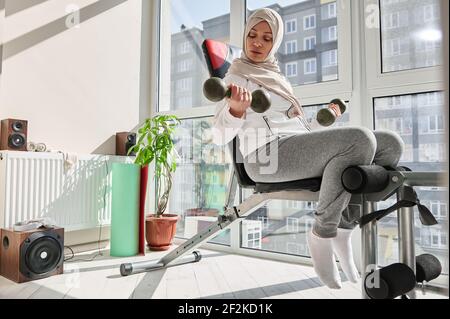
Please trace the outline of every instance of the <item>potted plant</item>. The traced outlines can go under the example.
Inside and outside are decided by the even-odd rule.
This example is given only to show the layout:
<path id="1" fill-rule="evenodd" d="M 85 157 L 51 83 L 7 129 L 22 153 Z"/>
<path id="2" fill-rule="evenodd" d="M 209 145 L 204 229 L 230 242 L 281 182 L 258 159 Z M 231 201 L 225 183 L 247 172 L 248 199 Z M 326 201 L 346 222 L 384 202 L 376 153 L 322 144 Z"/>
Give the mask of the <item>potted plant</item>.
<path id="1" fill-rule="evenodd" d="M 135 163 L 147 168 L 154 161 L 155 167 L 157 206 L 155 214 L 150 214 L 145 217 L 145 238 L 150 249 L 158 251 L 169 249 L 176 232 L 176 226 L 179 216 L 171 214 L 165 214 L 172 186 L 172 175 L 176 170 L 177 166 L 175 157 L 176 153 L 172 136 L 175 129 L 180 122 L 176 116 L 168 115 L 162 115 L 146 120 L 142 127 L 138 131 L 138 139 L 135 146 L 131 147 L 128 153 L 135 152 L 136 154 Z M 141 190 L 141 198 L 147 193 Z"/>

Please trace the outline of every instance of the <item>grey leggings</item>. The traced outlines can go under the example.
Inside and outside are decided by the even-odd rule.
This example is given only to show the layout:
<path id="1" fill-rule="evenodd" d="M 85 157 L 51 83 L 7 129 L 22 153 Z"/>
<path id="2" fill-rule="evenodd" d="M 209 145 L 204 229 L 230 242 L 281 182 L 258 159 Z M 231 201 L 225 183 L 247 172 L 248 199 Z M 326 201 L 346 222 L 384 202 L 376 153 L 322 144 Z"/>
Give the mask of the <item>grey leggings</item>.
<path id="1" fill-rule="evenodd" d="M 355 225 L 349 205 L 351 194 L 345 191 L 341 183 L 341 175 L 347 167 L 355 165 L 369 165 L 373 163 L 378 165 L 396 167 L 403 152 L 404 144 L 400 136 L 390 131 L 374 131 L 360 127 L 344 127 L 311 132 L 304 134 L 282 137 L 262 147 L 243 160 L 247 174 L 254 182 L 268 183 L 285 182 L 313 178 L 322 176 L 322 181 L 318 204 L 315 214 L 314 232 L 322 238 L 331 238 L 336 236 L 338 228 L 352 229 Z M 272 164 L 277 161 L 277 169 L 269 174 L 263 169 Z"/>

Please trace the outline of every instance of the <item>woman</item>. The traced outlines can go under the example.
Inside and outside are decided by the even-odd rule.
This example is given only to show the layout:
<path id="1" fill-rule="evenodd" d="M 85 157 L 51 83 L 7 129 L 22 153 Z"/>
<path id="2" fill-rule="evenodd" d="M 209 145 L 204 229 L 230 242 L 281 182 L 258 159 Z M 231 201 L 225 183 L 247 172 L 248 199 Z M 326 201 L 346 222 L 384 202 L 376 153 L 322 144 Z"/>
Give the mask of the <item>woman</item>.
<path id="1" fill-rule="evenodd" d="M 392 132 L 374 132 L 362 127 L 333 128 L 324 130 L 315 120 L 308 122 L 290 84 L 281 73 L 275 55 L 282 42 L 283 34 L 283 22 L 281 16 L 273 10 L 265 8 L 256 11 L 249 17 L 244 34 L 244 48 L 241 58 L 234 61 L 224 79 L 232 91 L 231 97 L 218 104 L 214 121 L 214 143 L 221 145 L 227 144 L 238 135 L 246 172 L 253 181 L 265 183 L 285 182 L 318 177 L 322 176 L 322 183 L 313 228 L 306 236 L 315 271 L 323 283 L 333 289 L 341 289 L 341 280 L 334 256 L 336 253 L 345 276 L 352 282 L 358 282 L 359 275 L 353 259 L 351 244 L 351 233 L 355 226 L 348 206 L 351 195 L 343 189 L 340 176 L 347 167 L 355 165 L 369 165 L 374 162 L 379 165 L 395 167 L 400 159 L 404 146 L 400 137 Z M 252 97 L 250 93 L 257 89 L 264 89 L 271 95 L 272 107 L 263 114 L 256 113 L 250 108 Z M 341 115 L 337 105 L 329 105 L 337 116 Z M 359 217 L 356 213 L 353 219 Z"/>

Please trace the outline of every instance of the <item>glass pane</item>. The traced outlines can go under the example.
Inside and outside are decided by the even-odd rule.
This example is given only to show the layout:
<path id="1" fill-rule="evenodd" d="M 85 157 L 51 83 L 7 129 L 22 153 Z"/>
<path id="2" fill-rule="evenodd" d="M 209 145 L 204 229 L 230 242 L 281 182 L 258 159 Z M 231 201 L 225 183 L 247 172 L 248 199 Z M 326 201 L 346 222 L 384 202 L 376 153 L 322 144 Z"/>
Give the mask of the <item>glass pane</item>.
<path id="1" fill-rule="evenodd" d="M 446 148 L 445 129 L 443 121 L 443 117 L 445 112 L 444 105 L 444 96 L 442 92 L 431 92 L 422 94 L 398 96 L 375 99 L 375 107 L 376 129 L 386 129 L 395 131 L 401 135 L 405 143 L 405 150 L 401 162 L 415 171 L 445 171 L 446 155 Z"/>
<path id="2" fill-rule="evenodd" d="M 310 1 L 288 0 L 275 1 L 271 0 L 247 0 L 248 16 L 257 9 L 264 7 L 269 7 L 276 10 L 281 16 L 284 22 L 285 34 L 277 56 L 283 73 L 291 83 L 294 86 L 337 80 L 338 80 L 338 66 L 337 1 Z"/>
<path id="3" fill-rule="evenodd" d="M 405 151 L 401 160 L 400 165 L 406 166 L 415 171 L 429 172 L 446 170 L 447 162 L 446 142 L 442 116 L 444 112 L 444 96 L 442 92 L 431 92 L 431 93 L 397 96 L 375 99 L 375 123 L 376 129 L 387 129 L 395 131 L 400 134 L 406 144 Z M 436 226 L 428 227 L 421 224 L 418 212 L 415 208 L 415 225 L 416 255 L 427 253 L 434 255 L 442 262 L 443 274 L 448 275 L 448 189 L 436 187 L 416 187 L 417 194 L 422 204 L 428 207 L 439 222 Z M 398 261 L 398 235 L 396 213 L 381 220 L 379 224 L 379 260 L 381 265 L 387 265 Z M 397 198 L 393 197 L 387 201 L 379 204 L 378 209 L 386 208 L 395 203 Z"/>
<path id="4" fill-rule="evenodd" d="M 209 76 L 201 45 L 206 38 L 218 40 L 229 43 L 230 17 L 230 7 L 229 0 L 214 0 L 214 6 L 207 0 L 172 0 L 163 2 L 161 21 L 161 45 L 160 94 L 159 111 L 171 111 L 186 108 L 199 107 L 213 104 L 203 96 L 203 83 Z"/>
<path id="5" fill-rule="evenodd" d="M 173 213 L 182 216 L 177 226 L 177 237 L 190 238 L 211 225 L 223 211 L 225 204 L 231 160 L 225 147 L 219 147 L 212 143 L 211 129 L 212 125 L 212 118 L 198 118 L 200 119 L 183 120 L 175 135 L 175 147 L 179 155 L 178 166 L 174 175 L 173 184 L 168 210 Z M 225 231 L 218 235 L 212 242 L 230 245 L 229 232 Z"/>
<path id="6" fill-rule="evenodd" d="M 241 224 L 241 247 L 245 248 L 261 250 L 293 255 L 306 256 L 310 256 L 306 241 L 306 234 L 312 227 L 314 219 L 313 213 L 316 202 L 286 201 L 272 201 L 266 205 L 247 217 Z M 251 193 L 245 194 L 250 195 Z"/>
<path id="7" fill-rule="evenodd" d="M 442 42 L 442 37 L 440 21 L 440 7 L 439 0 L 381 0 L 381 24 L 382 56 L 383 72 L 389 72 L 420 68 L 435 66 L 443 63 L 441 50 Z"/>

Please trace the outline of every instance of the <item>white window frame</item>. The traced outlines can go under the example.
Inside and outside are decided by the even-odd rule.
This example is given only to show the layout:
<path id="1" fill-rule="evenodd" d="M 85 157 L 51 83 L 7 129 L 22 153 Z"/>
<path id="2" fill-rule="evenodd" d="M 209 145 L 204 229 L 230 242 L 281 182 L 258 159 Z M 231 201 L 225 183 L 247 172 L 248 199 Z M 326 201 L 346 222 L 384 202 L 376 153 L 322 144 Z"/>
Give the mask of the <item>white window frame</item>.
<path id="1" fill-rule="evenodd" d="M 336 50 L 332 50 L 328 52 L 330 52 L 330 58 L 329 62 L 330 62 L 328 66 L 337 66 L 338 64 L 338 51 Z M 333 59 L 331 58 L 332 56 L 333 58 Z"/>
<path id="2" fill-rule="evenodd" d="M 285 25 L 286 34 L 292 34 L 296 33 L 298 29 L 297 26 L 297 19 L 295 18 L 293 19 L 286 20 Z M 290 31 L 288 31 L 288 25 L 291 24 L 295 27 Z"/>
<path id="3" fill-rule="evenodd" d="M 191 42 L 190 42 L 187 40 L 179 44 L 178 51 L 178 55 L 183 55 L 189 53 L 189 50 L 193 48 L 192 47 Z"/>
<path id="4" fill-rule="evenodd" d="M 330 42 L 338 40 L 337 39 L 337 26 L 330 26 L 328 29 L 329 40 Z"/>
<path id="5" fill-rule="evenodd" d="M 302 72 L 306 75 L 317 74 L 317 60 L 316 58 L 312 58 L 310 59 L 306 59 L 303 61 L 304 67 L 304 72 Z M 315 66 L 314 71 L 310 70 L 311 71 L 307 71 L 308 67 L 308 63 L 311 66 L 313 63 L 313 61 Z"/>
<path id="6" fill-rule="evenodd" d="M 286 41 L 285 44 L 285 50 L 286 54 L 293 54 L 297 52 L 298 52 L 297 40 L 289 40 L 291 41 Z M 290 44 L 291 48 L 292 48 L 292 46 L 294 46 L 294 50 L 291 52 L 289 52 L 288 48 Z"/>
<path id="7" fill-rule="evenodd" d="M 286 77 L 288 77 L 289 78 L 298 76 L 298 62 L 289 62 L 288 64 L 287 62 L 285 66 L 286 70 Z M 289 66 L 295 67 L 295 72 L 294 72 L 290 74 L 289 75 L 288 68 L 289 70 Z"/>
<path id="8" fill-rule="evenodd" d="M 317 15 L 315 14 L 310 14 L 312 15 L 304 16 L 303 19 L 303 28 L 306 32 L 306 30 L 311 30 L 316 29 L 317 25 Z M 306 26 L 307 21 L 309 20 L 310 25 L 311 23 L 311 18 L 314 17 L 314 26 Z"/>
<path id="9" fill-rule="evenodd" d="M 337 15 L 337 6 L 336 2 L 332 2 L 334 3 L 329 3 L 327 7 L 328 12 L 328 16 L 329 20 L 331 18 L 335 18 Z M 330 9 L 333 8 L 333 10 Z"/>
<path id="10" fill-rule="evenodd" d="M 309 36 L 304 38 L 304 48 L 303 46 L 304 51 L 311 50 L 312 50 L 316 47 L 317 43 L 317 39 L 316 36 Z M 311 44 L 311 42 L 313 39 L 314 45 L 310 45 L 311 46 L 307 48 L 307 43 L 309 42 Z"/>

